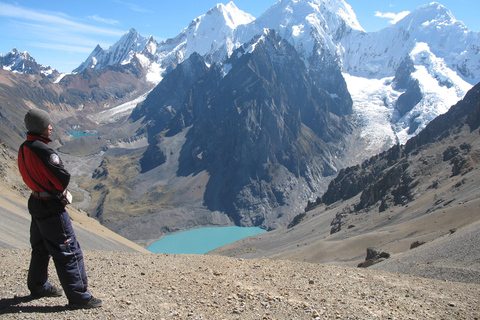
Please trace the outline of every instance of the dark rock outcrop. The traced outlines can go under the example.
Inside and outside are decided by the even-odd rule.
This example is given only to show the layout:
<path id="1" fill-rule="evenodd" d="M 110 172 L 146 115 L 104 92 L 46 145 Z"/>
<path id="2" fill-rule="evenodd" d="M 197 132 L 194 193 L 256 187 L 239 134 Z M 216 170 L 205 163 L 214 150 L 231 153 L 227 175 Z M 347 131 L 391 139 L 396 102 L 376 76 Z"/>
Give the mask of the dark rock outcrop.
<path id="1" fill-rule="evenodd" d="M 367 254 L 364 262 L 358 264 L 358 267 L 365 268 L 383 261 L 386 259 L 390 258 L 390 253 L 386 252 L 382 252 L 370 247 L 371 248 L 367 248 Z"/>
<path id="2" fill-rule="evenodd" d="M 306 213 L 301 213 L 294 217 L 294 218 L 290 224 L 288 224 L 287 229 L 293 228 L 293 227 L 297 225 L 306 217 Z"/>
<path id="3" fill-rule="evenodd" d="M 417 241 L 413 242 L 410 246 L 410 249 L 413 249 L 422 245 L 426 243 L 425 241 Z"/>
<path id="4" fill-rule="evenodd" d="M 161 149 L 159 145 L 161 143 L 161 139 L 159 136 L 155 136 L 151 141 L 144 154 L 140 161 L 140 165 L 142 170 L 142 172 L 146 172 L 162 164 L 166 161 L 166 157 L 164 153 Z"/>
<path id="5" fill-rule="evenodd" d="M 412 110 L 414 106 L 420 102 L 423 97 L 419 84 L 418 80 L 412 78 L 411 73 L 415 71 L 414 63 L 410 57 L 411 56 L 407 56 L 398 67 L 393 83 L 393 87 L 398 90 L 405 90 L 405 92 L 401 94 L 397 101 L 395 106 L 401 116 L 403 116 L 407 113 Z M 416 130 L 410 129 L 414 131 Z"/>

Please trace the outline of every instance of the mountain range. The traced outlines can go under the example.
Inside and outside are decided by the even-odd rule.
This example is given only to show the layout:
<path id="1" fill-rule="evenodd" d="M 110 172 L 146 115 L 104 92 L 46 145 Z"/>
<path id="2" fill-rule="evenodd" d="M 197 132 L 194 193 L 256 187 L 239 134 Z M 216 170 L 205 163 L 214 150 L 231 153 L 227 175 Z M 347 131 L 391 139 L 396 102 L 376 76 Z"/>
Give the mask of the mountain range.
<path id="1" fill-rule="evenodd" d="M 343 1 L 311 0 L 280 0 L 257 19 L 235 7 L 233 2 L 218 5 L 194 20 L 174 38 L 159 43 L 152 37 L 143 37 L 133 28 L 107 50 L 97 46 L 88 58 L 70 74 L 39 84 L 52 90 L 52 96 L 38 98 L 41 92 L 34 92 L 29 100 L 36 105 L 50 110 L 58 121 L 60 150 L 71 155 L 95 157 L 99 167 L 78 177 L 78 184 L 92 195 L 89 211 L 108 227 L 137 242 L 149 242 L 167 233 L 206 225 L 225 225 L 260 226 L 268 230 L 284 227 L 312 201 L 325 192 L 330 181 L 344 168 L 361 162 L 417 135 L 435 118 L 446 112 L 480 80 L 480 33 L 470 31 L 444 7 L 436 2 L 421 6 L 394 25 L 374 33 L 367 33 L 362 29 L 349 5 Z M 2 85 L 2 114 L 21 136 L 19 117 L 11 117 L 9 102 L 17 95 L 12 86 Z M 31 61 L 17 53 L 18 58 L 1 56 L 2 76 L 21 80 L 21 60 Z M 100 136 L 71 140 L 65 130 L 96 130 Z M 40 78 L 45 76 L 36 68 L 30 67 Z M 32 106 L 22 101 L 23 110 Z"/>

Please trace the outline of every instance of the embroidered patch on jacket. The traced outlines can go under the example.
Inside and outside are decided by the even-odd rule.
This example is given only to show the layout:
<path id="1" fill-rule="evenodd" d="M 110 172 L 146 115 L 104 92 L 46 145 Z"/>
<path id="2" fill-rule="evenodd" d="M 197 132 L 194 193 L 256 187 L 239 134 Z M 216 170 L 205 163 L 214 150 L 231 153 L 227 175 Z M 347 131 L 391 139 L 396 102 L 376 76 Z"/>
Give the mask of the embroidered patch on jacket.
<path id="1" fill-rule="evenodd" d="M 58 155 L 56 154 L 51 154 L 49 160 L 49 162 L 53 165 L 59 165 L 60 161 L 60 159 Z"/>

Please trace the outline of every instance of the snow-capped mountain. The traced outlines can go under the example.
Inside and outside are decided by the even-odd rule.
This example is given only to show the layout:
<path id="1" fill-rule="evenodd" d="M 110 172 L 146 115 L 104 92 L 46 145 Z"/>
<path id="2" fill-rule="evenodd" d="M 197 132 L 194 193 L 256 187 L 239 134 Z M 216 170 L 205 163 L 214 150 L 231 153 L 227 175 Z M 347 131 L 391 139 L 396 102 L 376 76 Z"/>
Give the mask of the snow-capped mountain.
<path id="1" fill-rule="evenodd" d="M 356 18 L 355 14 L 350 6 L 342 0 L 317 0 L 303 1 L 281 0 L 271 7 L 257 19 L 249 25 L 239 28 L 239 32 L 246 41 L 264 28 L 275 29 L 281 36 L 292 44 L 302 56 L 304 56 L 307 62 L 314 52 L 316 50 L 326 49 L 330 54 L 335 55 L 339 54 L 336 42 L 340 38 L 346 33 L 356 30 L 363 31 Z"/>
<path id="2" fill-rule="evenodd" d="M 393 75 L 402 60 L 416 47 L 417 43 L 427 43 L 433 54 L 444 61 L 447 67 L 455 71 L 466 81 L 473 85 L 480 81 L 480 73 L 478 68 L 480 35 L 478 32 L 469 31 L 461 21 L 456 20 L 451 12 L 440 4 L 434 2 L 420 7 L 393 25 L 374 33 L 359 33 L 355 32 L 342 39 L 342 59 L 344 72 L 354 75 L 370 78 L 380 78 Z"/>
<path id="3" fill-rule="evenodd" d="M 354 30 L 362 30 L 351 7 L 343 1 L 317 0 L 303 1 L 281 0 L 274 5 L 252 23 L 237 28 L 236 34 L 240 42 L 246 42 L 255 34 L 261 33 L 263 29 L 274 29 L 285 39 L 292 44 L 302 57 L 306 66 L 318 85 L 324 88 L 334 97 L 338 97 L 339 113 L 343 113 L 351 104 L 350 97 L 344 79 L 336 76 L 337 71 L 341 70 L 340 50 L 336 44 L 337 39 Z"/>
<path id="4" fill-rule="evenodd" d="M 234 41 L 233 33 L 236 28 L 241 25 L 247 24 L 253 21 L 254 17 L 238 9 L 232 1 L 226 5 L 218 4 L 211 9 L 205 14 L 192 21 L 174 40 L 180 44 L 180 49 L 184 58 L 188 58 L 194 51 L 203 56 L 214 53 L 225 46 L 225 50 L 230 54 L 237 47 L 242 44 Z"/>
<path id="5" fill-rule="evenodd" d="M 115 65 L 124 65 L 130 63 L 136 54 L 141 54 L 154 53 L 157 44 L 153 37 L 146 38 L 142 36 L 132 27 L 127 33 L 122 36 L 120 40 L 106 50 L 105 50 L 99 45 L 95 48 L 88 58 L 77 68 L 73 72 L 77 73 L 87 68 L 102 69 L 108 66 Z"/>
<path id="6" fill-rule="evenodd" d="M 332 37 L 338 37 L 346 30 L 362 30 L 351 7 L 343 1 L 300 1 L 282 0 L 270 8 L 258 19 L 239 9 L 232 1 L 226 5 L 218 4 L 212 8 L 205 14 L 195 19 L 174 38 L 159 43 L 149 38 L 143 37 L 133 28 L 116 43 L 106 50 L 97 46 L 89 57 L 74 72 L 80 72 L 86 68 L 93 68 L 100 69 L 109 65 L 124 64 L 129 63 L 135 54 L 145 54 L 145 49 L 155 56 L 154 61 L 163 65 L 164 69 L 172 68 L 195 52 L 203 56 L 214 55 L 208 59 L 212 62 L 217 62 L 226 58 L 237 48 L 265 29 L 274 29 L 283 37 L 293 44 L 299 52 L 308 59 L 312 54 L 314 48 L 318 50 L 315 40 L 322 42 L 327 46 L 329 50 L 335 53 L 336 49 Z"/>
<path id="7" fill-rule="evenodd" d="M 450 11 L 438 3 L 431 3 L 420 7 L 395 24 L 377 32 L 369 33 L 353 31 L 345 35 L 338 43 L 341 53 L 342 66 L 354 104 L 354 108 L 360 120 L 364 125 L 363 136 L 375 153 L 397 141 L 403 144 L 411 137 L 417 134 L 432 120 L 439 115 L 444 113 L 454 104 L 463 97 L 470 88 L 480 80 L 479 64 L 480 54 L 480 33 L 467 30 L 463 23 L 455 19 Z M 411 60 L 413 64 L 409 77 L 415 81 L 421 98 L 410 102 L 408 110 L 399 111 L 399 101 L 414 90 L 399 86 L 394 80 L 395 74 L 403 70 L 405 60 Z"/>
<path id="8" fill-rule="evenodd" d="M 43 74 L 48 78 L 53 81 L 60 75 L 56 69 L 36 63 L 35 59 L 28 54 L 28 52 L 20 52 L 16 47 L 4 56 L 0 55 L 0 66 L 5 70 L 21 73 L 32 74 Z"/>
<path id="9" fill-rule="evenodd" d="M 174 38 L 159 43 L 151 37 L 147 38 L 142 36 L 133 28 L 116 43 L 106 50 L 98 46 L 90 55 L 74 72 L 80 72 L 87 68 L 101 69 L 111 65 L 126 65 L 136 58 L 147 71 L 147 77 L 153 82 L 160 82 L 165 71 L 169 72 L 194 52 L 203 56 L 217 52 L 222 60 L 242 43 L 236 43 L 233 39 L 233 32 L 240 25 L 249 23 L 254 20 L 254 17 L 238 9 L 232 1 L 226 5 L 218 4 L 212 8 L 205 14 L 195 19 Z"/>
<path id="10" fill-rule="evenodd" d="M 195 52 L 203 56 L 208 64 L 221 63 L 237 48 L 265 29 L 275 29 L 278 34 L 291 43 L 300 54 L 316 82 L 335 97 L 340 97 L 338 109 L 349 108 L 349 94 L 353 100 L 353 107 L 362 130 L 358 143 L 368 148 L 364 156 L 380 152 L 397 142 L 403 143 L 422 129 L 435 117 L 445 112 L 475 84 L 480 81 L 480 36 L 478 32 L 469 31 L 461 21 L 456 20 L 448 9 L 437 3 L 431 3 L 418 8 L 396 24 L 377 32 L 366 33 L 359 24 L 352 9 L 345 1 L 321 0 L 280 0 L 257 19 L 238 9 L 232 1 L 228 5 L 218 4 L 205 14 L 195 19 L 174 38 L 158 43 L 152 38 L 143 38 L 133 28 L 108 50 L 97 47 L 90 56 L 76 71 L 89 67 L 102 68 L 108 65 L 127 64 L 135 57 L 141 62 L 152 82 L 160 82 L 163 76 Z M 414 69 L 408 77 L 415 79 L 422 98 L 414 100 L 406 112 L 399 112 L 397 102 L 403 94 L 403 102 L 408 93 L 393 80 L 406 58 L 414 61 Z M 343 71 L 345 80 L 330 76 L 338 70 Z"/>

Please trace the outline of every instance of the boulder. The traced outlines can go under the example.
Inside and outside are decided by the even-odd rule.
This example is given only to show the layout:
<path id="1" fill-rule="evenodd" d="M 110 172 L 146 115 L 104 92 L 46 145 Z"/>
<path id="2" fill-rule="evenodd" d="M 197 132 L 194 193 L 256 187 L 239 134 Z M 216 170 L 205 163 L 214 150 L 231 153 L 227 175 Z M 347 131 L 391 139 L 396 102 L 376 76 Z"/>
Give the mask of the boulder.
<path id="1" fill-rule="evenodd" d="M 390 253 L 386 252 L 381 252 L 374 248 L 369 247 L 368 249 L 367 247 L 367 255 L 365 261 L 357 265 L 359 266 L 356 267 L 366 268 L 370 266 L 385 260 L 386 259 L 390 258 Z"/>

